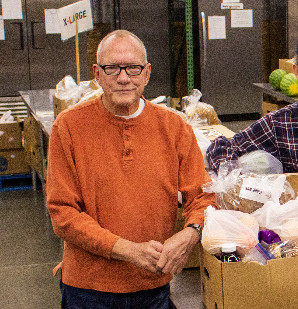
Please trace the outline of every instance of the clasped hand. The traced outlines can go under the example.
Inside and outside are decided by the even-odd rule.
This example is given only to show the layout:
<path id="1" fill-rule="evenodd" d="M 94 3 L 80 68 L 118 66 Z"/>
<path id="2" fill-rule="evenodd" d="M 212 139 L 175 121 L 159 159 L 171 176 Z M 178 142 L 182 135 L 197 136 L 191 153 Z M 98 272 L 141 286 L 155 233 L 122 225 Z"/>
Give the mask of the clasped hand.
<path id="1" fill-rule="evenodd" d="M 151 241 L 144 243 L 134 244 L 139 248 L 135 248 L 134 257 L 132 261 L 134 263 L 140 267 L 144 268 L 158 274 L 164 273 L 168 273 L 177 274 L 181 272 L 185 265 L 194 247 L 199 241 L 199 237 L 196 231 L 192 228 L 185 228 L 185 229 L 177 233 L 170 238 L 166 240 L 164 244 L 159 243 L 161 242 L 151 240 Z"/>

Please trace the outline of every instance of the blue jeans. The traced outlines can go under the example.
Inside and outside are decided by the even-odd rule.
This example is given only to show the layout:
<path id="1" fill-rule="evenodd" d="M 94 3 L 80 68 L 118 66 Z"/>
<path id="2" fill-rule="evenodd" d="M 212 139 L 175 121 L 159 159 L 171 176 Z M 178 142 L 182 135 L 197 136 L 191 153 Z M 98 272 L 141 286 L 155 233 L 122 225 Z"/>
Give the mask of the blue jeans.
<path id="1" fill-rule="evenodd" d="M 62 297 L 61 308 L 64 309 L 141 309 L 174 309 L 176 308 L 170 299 L 170 288 L 169 284 L 154 289 L 130 293 L 115 293 L 103 292 L 87 289 L 82 289 L 69 286 L 61 282 L 61 289 Z"/>

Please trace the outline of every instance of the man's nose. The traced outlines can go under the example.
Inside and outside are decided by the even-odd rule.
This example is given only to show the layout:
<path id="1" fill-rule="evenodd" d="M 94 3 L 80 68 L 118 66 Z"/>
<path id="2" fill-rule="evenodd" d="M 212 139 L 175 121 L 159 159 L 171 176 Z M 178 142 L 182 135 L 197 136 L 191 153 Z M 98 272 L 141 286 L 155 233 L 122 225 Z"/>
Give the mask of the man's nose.
<path id="1" fill-rule="evenodd" d="M 127 74 L 125 68 L 120 68 L 120 74 L 119 72 L 117 80 L 124 81 L 129 81 L 130 79 L 129 75 Z"/>

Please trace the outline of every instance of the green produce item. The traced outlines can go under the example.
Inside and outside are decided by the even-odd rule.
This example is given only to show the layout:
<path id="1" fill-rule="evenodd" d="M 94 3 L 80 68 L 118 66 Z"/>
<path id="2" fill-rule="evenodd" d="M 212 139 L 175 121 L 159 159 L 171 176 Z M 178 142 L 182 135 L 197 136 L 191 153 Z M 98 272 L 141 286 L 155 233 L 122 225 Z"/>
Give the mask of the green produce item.
<path id="1" fill-rule="evenodd" d="M 298 80 L 293 72 L 288 74 L 286 74 L 282 79 L 280 83 L 280 88 L 283 93 L 288 96 L 298 96 Z"/>
<path id="2" fill-rule="evenodd" d="M 286 71 L 285 71 L 281 69 L 277 69 L 273 71 L 272 72 L 269 77 L 269 82 L 273 88 L 274 87 L 276 90 L 280 90 L 280 83 L 283 77 L 287 74 Z"/>

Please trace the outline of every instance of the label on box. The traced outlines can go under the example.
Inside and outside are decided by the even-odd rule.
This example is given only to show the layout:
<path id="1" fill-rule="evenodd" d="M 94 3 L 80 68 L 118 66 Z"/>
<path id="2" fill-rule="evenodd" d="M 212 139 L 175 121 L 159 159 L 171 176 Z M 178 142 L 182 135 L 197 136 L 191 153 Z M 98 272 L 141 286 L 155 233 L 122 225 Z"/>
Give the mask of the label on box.
<path id="1" fill-rule="evenodd" d="M 267 180 L 266 183 L 255 178 L 245 178 L 244 180 L 243 178 L 243 183 L 240 192 L 239 197 L 250 200 L 262 203 L 264 203 L 272 199 L 272 195 L 271 191 L 273 184 L 268 183 L 271 182 Z"/>

